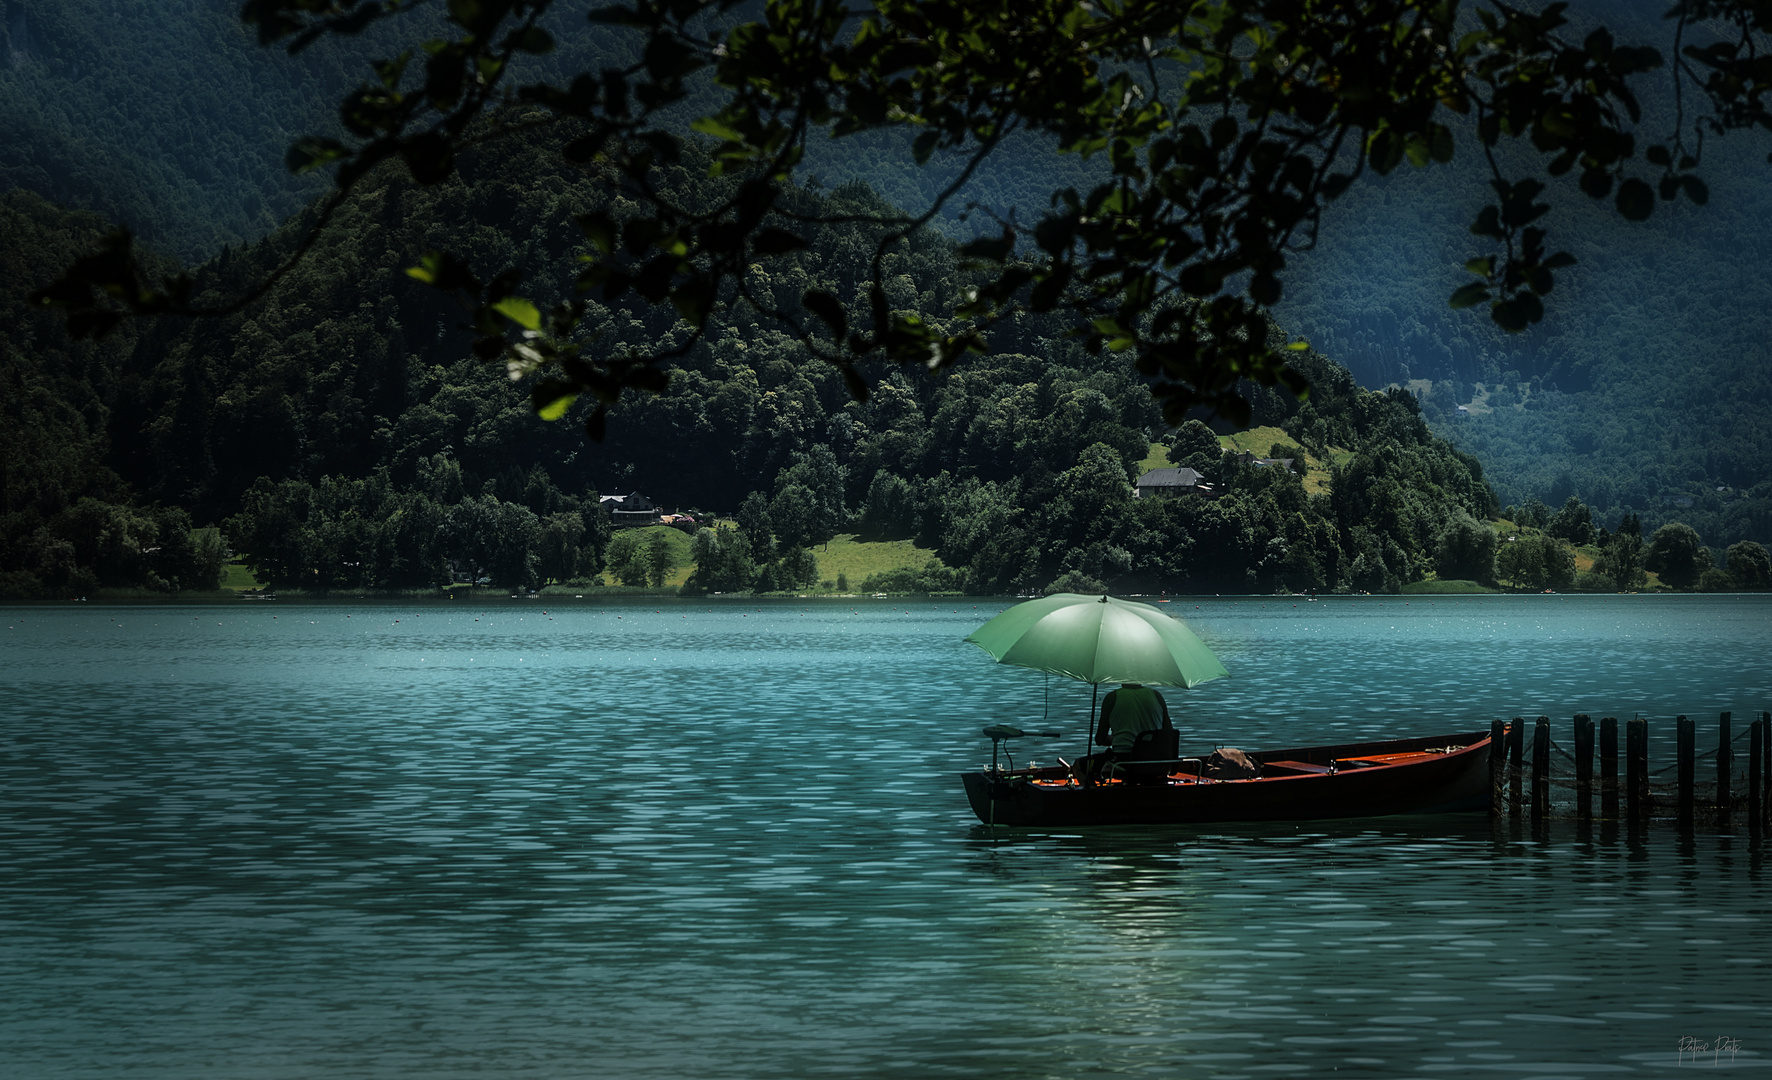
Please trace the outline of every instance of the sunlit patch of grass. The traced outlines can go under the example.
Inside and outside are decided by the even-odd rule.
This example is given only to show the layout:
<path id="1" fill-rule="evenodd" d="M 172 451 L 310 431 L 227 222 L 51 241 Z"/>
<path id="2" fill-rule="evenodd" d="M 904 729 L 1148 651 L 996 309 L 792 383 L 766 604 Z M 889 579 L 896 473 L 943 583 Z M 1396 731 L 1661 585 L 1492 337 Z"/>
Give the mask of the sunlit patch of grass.
<path id="1" fill-rule="evenodd" d="M 637 534 L 642 551 L 646 549 L 654 535 L 663 535 L 671 548 L 677 565 L 666 577 L 666 587 L 679 587 L 683 585 L 695 568 L 690 559 L 691 535 L 672 526 L 653 525 L 630 530 L 624 529 L 616 533 L 631 532 Z M 606 585 L 617 584 L 605 573 L 601 578 Z"/>
<path id="2" fill-rule="evenodd" d="M 855 534 L 839 534 L 826 545 L 815 546 L 812 550 L 817 562 L 820 581 L 835 582 L 839 574 L 845 577 L 850 590 L 858 589 L 863 581 L 871 575 L 901 568 L 919 569 L 932 562 L 938 562 L 932 550 L 916 547 L 912 540 L 862 540 Z"/>
<path id="3" fill-rule="evenodd" d="M 243 560 L 238 559 L 225 564 L 221 586 L 223 590 L 242 591 L 261 588 L 262 584 L 245 564 Z"/>
<path id="4" fill-rule="evenodd" d="M 1225 449 L 1241 452 L 1246 451 L 1258 457 L 1269 457 L 1276 442 L 1292 447 L 1299 445 L 1279 427 L 1268 425 L 1218 437 L 1221 445 Z M 1352 451 L 1330 447 L 1327 461 L 1304 452 L 1305 468 L 1302 479 L 1305 490 L 1310 494 L 1326 493 L 1330 488 L 1331 468 L 1336 465 L 1344 465 L 1355 456 Z"/>
<path id="5" fill-rule="evenodd" d="M 1152 442 L 1146 457 L 1137 465 L 1137 473 L 1141 475 L 1155 469 L 1172 467 L 1167 455 L 1167 448 L 1164 444 Z"/>
<path id="6" fill-rule="evenodd" d="M 1474 581 L 1463 579 L 1429 579 L 1407 584 L 1402 587 L 1402 593 L 1409 595 L 1453 595 L 1497 593 L 1498 589 L 1488 587 Z"/>

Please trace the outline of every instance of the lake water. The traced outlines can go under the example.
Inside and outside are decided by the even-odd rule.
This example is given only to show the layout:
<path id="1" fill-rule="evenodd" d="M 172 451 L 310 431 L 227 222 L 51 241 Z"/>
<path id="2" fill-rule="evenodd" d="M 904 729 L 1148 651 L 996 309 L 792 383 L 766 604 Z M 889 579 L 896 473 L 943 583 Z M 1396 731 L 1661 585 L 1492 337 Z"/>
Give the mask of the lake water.
<path id="1" fill-rule="evenodd" d="M 1766 849 L 1746 835 L 1653 828 L 1640 837 L 1461 816 L 1054 834 L 980 827 L 955 775 L 990 758 L 980 727 L 1001 720 L 1076 732 L 1066 744 L 1018 743 L 1040 759 L 1081 750 L 1089 690 L 996 664 L 960 638 L 1006 604 L 962 602 L 511 602 L 0 607 L 0 1076 L 147 1078 L 1385 1076 L 1609 1077 L 1772 1066 L 1772 914 Z M 1772 601 L 1761 597 L 1532 597 L 1179 600 L 1172 605 L 1221 656 L 1233 677 L 1169 697 L 1189 748 L 1325 742 L 1482 729 L 1494 718 L 1574 715 L 1651 716 L 1653 769 L 1670 761 L 1673 713 L 1698 716 L 1703 746 L 1723 709 L 1744 721 L 1772 705 Z"/>

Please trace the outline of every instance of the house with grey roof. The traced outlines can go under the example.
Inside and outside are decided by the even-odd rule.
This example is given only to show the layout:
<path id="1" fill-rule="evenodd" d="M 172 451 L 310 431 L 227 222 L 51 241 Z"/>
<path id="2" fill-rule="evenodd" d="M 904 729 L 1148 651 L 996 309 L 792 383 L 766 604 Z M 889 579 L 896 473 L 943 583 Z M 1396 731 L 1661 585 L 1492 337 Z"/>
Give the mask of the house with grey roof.
<path id="1" fill-rule="evenodd" d="M 1210 496 L 1215 493 L 1212 485 L 1206 483 L 1196 470 L 1189 468 L 1160 468 L 1147 471 L 1138 478 L 1135 487 L 1135 497 L 1140 498 L 1192 495 Z"/>

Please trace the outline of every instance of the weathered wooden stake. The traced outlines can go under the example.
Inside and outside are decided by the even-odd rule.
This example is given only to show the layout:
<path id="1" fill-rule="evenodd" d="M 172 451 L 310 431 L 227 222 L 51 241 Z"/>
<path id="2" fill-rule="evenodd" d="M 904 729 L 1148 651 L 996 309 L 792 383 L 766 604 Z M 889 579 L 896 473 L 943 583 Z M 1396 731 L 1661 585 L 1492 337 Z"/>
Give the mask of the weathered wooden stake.
<path id="1" fill-rule="evenodd" d="M 1646 821 L 1650 810 L 1647 765 L 1647 724 L 1644 718 L 1633 718 L 1626 725 L 1626 793 L 1627 814 L 1633 827 Z"/>
<path id="2" fill-rule="evenodd" d="M 1605 717 L 1600 721 L 1599 740 L 1601 807 L 1601 815 L 1603 819 L 1614 820 L 1618 817 L 1618 742 L 1617 718 Z"/>
<path id="3" fill-rule="evenodd" d="M 1511 722 L 1508 739 L 1509 757 L 1510 815 L 1518 816 L 1521 812 L 1523 804 L 1522 783 L 1523 785 L 1522 768 L 1524 722 L 1522 717 L 1517 717 Z"/>
<path id="4" fill-rule="evenodd" d="M 1732 712 L 1721 712 L 1719 724 L 1719 744 L 1716 757 L 1717 777 L 1716 809 L 1720 826 L 1727 827 L 1731 818 L 1732 731 Z"/>
<path id="5" fill-rule="evenodd" d="M 1756 835 L 1761 831 L 1763 813 L 1761 763 L 1764 753 L 1765 721 L 1756 719 L 1750 723 L 1750 766 L 1748 770 L 1748 806 L 1750 834 Z"/>
<path id="6" fill-rule="evenodd" d="M 1762 828 L 1772 824 L 1772 712 L 1761 712 L 1761 723 L 1763 728 L 1761 769 L 1762 781 Z"/>
<path id="7" fill-rule="evenodd" d="M 1678 821 L 1681 828 L 1687 828 L 1692 825 L 1693 811 L 1693 792 L 1695 773 L 1695 723 L 1682 714 L 1676 717 L 1678 806 Z"/>
<path id="8" fill-rule="evenodd" d="M 1573 721 L 1575 756 L 1577 807 L 1578 816 L 1584 820 L 1592 818 L 1592 762 L 1594 743 L 1594 722 L 1588 714 L 1577 714 Z"/>
<path id="9" fill-rule="evenodd" d="M 1548 817 L 1549 807 L 1550 730 L 1548 717 L 1540 716 L 1535 725 L 1532 766 L 1532 815 L 1535 820 L 1542 820 Z"/>
<path id="10" fill-rule="evenodd" d="M 1760 766 L 1762 782 L 1762 829 L 1772 824 L 1772 712 L 1761 712 L 1761 722 L 1764 732 L 1762 740 L 1762 757 Z"/>
<path id="11" fill-rule="evenodd" d="M 1502 813 L 1504 793 L 1503 780 L 1505 768 L 1507 725 L 1502 720 L 1494 720 L 1491 725 L 1490 734 L 1491 745 L 1489 755 L 1490 783 L 1490 816 L 1498 816 Z"/>

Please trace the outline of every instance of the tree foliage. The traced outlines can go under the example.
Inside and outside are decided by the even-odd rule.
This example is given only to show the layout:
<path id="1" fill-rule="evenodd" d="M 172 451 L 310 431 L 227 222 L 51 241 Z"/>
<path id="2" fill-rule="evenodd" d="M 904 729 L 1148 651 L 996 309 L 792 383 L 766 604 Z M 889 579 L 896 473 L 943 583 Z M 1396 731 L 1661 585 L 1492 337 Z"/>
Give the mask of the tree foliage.
<path id="1" fill-rule="evenodd" d="M 1683 523 L 1673 522 L 1658 528 L 1651 538 L 1644 556 L 1644 568 L 1658 574 L 1664 583 L 1678 589 L 1691 589 L 1696 585 L 1703 572 L 1714 567 L 1714 557 L 1693 528 Z"/>
<path id="2" fill-rule="evenodd" d="M 1473 144 L 1492 190 L 1471 227 L 1479 246 L 1464 263 L 1475 279 L 1452 294 L 1453 306 L 1486 306 L 1495 325 L 1516 332 L 1540 320 L 1557 275 L 1574 257 L 1549 245 L 1545 181 L 1503 171 L 1496 148 L 1523 139 L 1551 176 L 1578 175 L 1581 192 L 1639 221 L 1661 200 L 1707 201 L 1699 169 L 1705 136 L 1767 125 L 1764 27 L 1751 0 L 1688 0 L 1674 7 L 1674 74 L 1705 109 L 1646 139 L 1632 78 L 1664 65 L 1658 49 L 1619 43 L 1604 26 L 1570 42 L 1561 3 L 1536 12 L 1504 5 L 1378 0 L 1355 5 L 1277 0 L 986 5 L 888 1 L 852 11 L 828 0 L 776 0 L 746 19 L 731 0 L 595 7 L 592 20 L 631 34 L 633 62 L 525 83 L 512 72 L 556 43 L 542 24 L 552 0 L 483 0 L 450 4 L 445 18 L 423 26 L 424 48 L 388 52 L 341 105 L 342 137 L 304 136 L 287 155 L 292 171 L 333 168 L 338 190 L 316 213 L 315 227 L 329 223 L 352 189 L 395 160 L 422 186 L 453 182 L 469 148 L 539 124 L 560 128 L 565 161 L 607 173 L 621 205 L 578 215 L 590 251 L 575 284 L 607 305 L 631 294 L 674 309 L 683 331 L 670 343 L 588 355 L 576 337 L 588 301 L 541 302 L 515 273 L 475 270 L 472 252 L 433 251 L 409 273 L 467 305 L 481 355 L 536 375 L 532 405 L 547 417 L 588 393 L 587 429 L 596 438 L 624 389 L 660 390 L 665 374 L 734 304 L 752 307 L 866 394 L 857 364 L 873 358 L 941 368 L 985 347 L 990 331 L 1025 312 L 1056 312 L 1089 345 L 1129 356 L 1175 421 L 1202 402 L 1241 422 L 1251 415 L 1245 384 L 1306 389 L 1287 343 L 1270 341 L 1265 312 L 1279 301 L 1289 257 L 1316 240 L 1324 208 L 1364 176 L 1451 162 L 1461 139 Z M 865 215 L 872 234 L 854 250 L 860 288 L 844 293 L 810 287 L 785 300 L 756 287 L 778 262 L 811 244 L 806 230 L 834 221 L 798 207 L 791 179 L 812 140 L 902 130 L 919 163 L 943 149 L 965 155 L 966 167 L 923 213 Z M 961 249 L 980 277 L 937 314 L 895 304 L 888 258 L 961 194 L 974 171 L 1021 130 L 1042 132 L 1061 152 L 1101 158 L 1107 175 L 1087 190 L 1066 187 Z M 237 311 L 288 268 L 231 297 L 201 298 L 191 278 L 147 273 L 122 232 L 35 295 L 39 303 L 66 308 L 76 334 L 104 334 L 128 314 Z M 348 0 L 249 0 L 242 12 L 264 43 L 284 42 L 294 51 L 380 23 L 388 34 L 419 5 Z M 722 185 L 698 201 L 679 200 L 656 180 L 683 160 L 683 110 L 714 149 L 710 172 Z"/>

